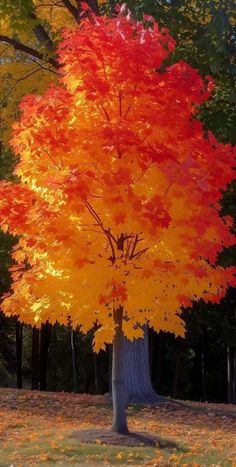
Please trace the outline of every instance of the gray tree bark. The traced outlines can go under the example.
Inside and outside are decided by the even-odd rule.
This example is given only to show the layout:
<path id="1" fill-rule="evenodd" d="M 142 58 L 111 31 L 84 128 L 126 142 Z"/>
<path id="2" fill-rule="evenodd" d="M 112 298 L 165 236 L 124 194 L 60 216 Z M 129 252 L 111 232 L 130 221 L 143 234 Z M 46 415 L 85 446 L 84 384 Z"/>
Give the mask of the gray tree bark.
<path id="1" fill-rule="evenodd" d="M 122 322 L 123 310 L 121 307 L 113 311 L 113 317 L 116 327 L 113 345 L 112 375 L 112 391 L 113 413 L 113 421 L 111 430 L 117 433 L 124 434 L 128 434 L 128 429 L 126 417 L 126 412 L 125 408 L 126 404 L 126 391 L 124 377 L 124 360 L 123 356 L 124 344 L 124 338 L 122 328 Z"/>
<path id="2" fill-rule="evenodd" d="M 147 325 L 144 328 L 144 337 L 130 342 L 126 337 L 123 336 L 123 351 L 124 365 L 123 363 L 125 384 L 126 400 L 127 403 L 152 404 L 159 403 L 163 398 L 155 392 L 152 386 L 150 372 L 149 353 L 148 330 Z"/>

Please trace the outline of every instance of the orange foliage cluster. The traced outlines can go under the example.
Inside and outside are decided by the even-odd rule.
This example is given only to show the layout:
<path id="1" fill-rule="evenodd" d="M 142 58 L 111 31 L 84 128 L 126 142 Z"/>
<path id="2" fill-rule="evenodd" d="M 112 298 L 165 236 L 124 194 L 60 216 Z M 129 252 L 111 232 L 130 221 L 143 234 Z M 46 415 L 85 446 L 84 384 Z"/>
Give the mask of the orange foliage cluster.
<path id="1" fill-rule="evenodd" d="M 141 326 L 147 321 L 155 328 L 183 334 L 183 324 L 177 313 L 182 305 L 189 306 L 192 300 L 218 301 L 229 285 L 235 283 L 234 268 L 224 269 L 216 264 L 218 254 L 223 248 L 233 244 L 235 240 L 230 230 L 231 218 L 219 216 L 221 193 L 234 177 L 235 154 L 231 146 L 219 143 L 211 133 L 205 132 L 200 122 L 196 118 L 198 106 L 208 98 L 214 86 L 210 78 L 202 79 L 197 71 L 182 61 L 161 70 L 163 63 L 175 45 L 167 30 L 160 30 L 152 18 L 145 18 L 144 23 L 135 21 L 129 15 L 113 18 L 89 16 L 75 29 L 65 31 L 59 49 L 59 58 L 61 65 L 61 85 L 51 87 L 43 96 L 28 95 L 21 104 L 22 119 L 15 125 L 12 145 L 19 160 L 14 173 L 21 179 L 18 184 L 2 182 L 0 186 L 1 201 L 0 205 L 1 227 L 21 237 L 13 254 L 16 264 L 13 269 L 13 294 L 6 297 L 1 307 L 6 314 L 18 314 L 21 320 L 34 325 L 45 321 L 67 323 L 69 319 L 73 326 L 79 325 L 84 333 L 97 322 L 95 349 L 113 340 L 114 329 L 112 310 L 120 306 L 124 307 L 124 332 L 131 339 L 142 335 Z"/>

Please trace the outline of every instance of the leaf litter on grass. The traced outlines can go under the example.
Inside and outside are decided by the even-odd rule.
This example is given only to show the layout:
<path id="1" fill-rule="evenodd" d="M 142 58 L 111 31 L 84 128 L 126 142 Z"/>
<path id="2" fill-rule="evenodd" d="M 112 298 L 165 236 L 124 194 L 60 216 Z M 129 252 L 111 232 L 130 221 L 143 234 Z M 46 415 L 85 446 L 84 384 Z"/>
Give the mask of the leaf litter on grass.
<path id="1" fill-rule="evenodd" d="M 79 442 L 73 434 L 79 430 L 90 430 L 94 428 L 103 430 L 111 425 L 112 411 L 104 396 L 97 396 L 62 393 L 56 393 L 9 389 L 0 389 L 0 467 L 21 466 L 74 465 L 85 464 L 116 465 L 176 466 L 180 465 L 189 467 L 208 466 L 236 467 L 236 408 L 232 406 L 174 401 L 170 401 L 162 405 L 149 407 L 140 407 L 136 411 L 130 406 L 128 413 L 129 429 L 134 432 L 147 432 L 160 439 L 160 443 L 155 448 L 143 446 L 138 447 L 120 446 L 111 446 L 96 441 L 92 444 Z"/>

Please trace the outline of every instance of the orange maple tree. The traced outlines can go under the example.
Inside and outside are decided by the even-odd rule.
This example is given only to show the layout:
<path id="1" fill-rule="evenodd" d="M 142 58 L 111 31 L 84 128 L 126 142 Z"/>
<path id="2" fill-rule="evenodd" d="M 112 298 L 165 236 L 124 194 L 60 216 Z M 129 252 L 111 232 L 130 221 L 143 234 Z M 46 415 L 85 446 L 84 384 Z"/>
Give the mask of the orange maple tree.
<path id="1" fill-rule="evenodd" d="M 230 144 L 220 144 L 211 133 L 204 130 L 197 116 L 198 106 L 208 98 L 214 86 L 210 77 L 202 79 L 197 71 L 182 61 L 166 67 L 162 64 L 176 45 L 166 29 L 159 30 L 156 22 L 150 17 L 144 16 L 144 22 L 133 21 L 129 13 L 111 19 L 90 14 L 74 29 L 64 31 L 59 50 L 61 85 L 50 87 L 43 96 L 29 95 L 21 103 L 21 120 L 15 124 L 12 145 L 19 161 L 14 172 L 21 180 L 17 184 L 5 182 L 0 183 L 0 204 L 1 228 L 21 237 L 12 254 L 16 264 L 11 268 L 13 280 L 12 293 L 4 298 L 1 309 L 8 315 L 17 314 L 23 322 L 39 325 L 44 321 L 68 323 L 68 318 L 74 327 L 79 326 L 84 333 L 97 324 L 94 347 L 97 351 L 109 342 L 115 342 L 115 352 L 120 351 L 119 337 L 122 332 L 130 339 L 142 336 L 142 326 L 148 322 L 157 332 L 161 329 L 183 335 L 184 329 L 179 313 L 181 306 L 191 306 L 192 300 L 219 301 L 229 285 L 235 284 L 235 269 L 231 267 L 224 269 L 217 264 L 217 256 L 222 249 L 233 244 L 236 240 L 230 230 L 231 218 L 219 215 L 222 192 L 234 177 L 235 153 Z"/>

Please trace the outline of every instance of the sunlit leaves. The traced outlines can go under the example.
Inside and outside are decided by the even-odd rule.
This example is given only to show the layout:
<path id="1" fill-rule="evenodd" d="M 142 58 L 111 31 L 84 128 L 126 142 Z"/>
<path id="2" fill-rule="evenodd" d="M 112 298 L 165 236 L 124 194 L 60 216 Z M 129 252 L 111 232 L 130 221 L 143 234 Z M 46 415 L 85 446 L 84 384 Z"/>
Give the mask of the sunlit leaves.
<path id="1" fill-rule="evenodd" d="M 201 123 L 195 119 L 199 105 L 208 98 L 214 86 L 210 78 L 202 79 L 196 70 L 181 61 L 160 72 L 160 66 L 175 44 L 166 30 L 160 30 L 155 22 L 147 28 L 142 23 L 131 20 L 129 14 L 111 19 L 105 17 L 86 19 L 76 29 L 64 31 L 64 39 L 59 48 L 62 78 L 62 85 L 50 87 L 43 96 L 28 95 L 21 103 L 22 118 L 14 127 L 12 145 L 20 160 L 15 171 L 21 180 L 19 185 L 2 183 L 0 189 L 1 198 L 0 209 L 2 227 L 21 237 L 14 258 L 19 267 L 13 271 L 13 294 L 5 298 L 2 307 L 6 314 L 18 313 L 23 321 L 38 325 L 45 321 L 65 323 L 69 321 L 86 332 L 96 324 L 97 328 L 95 350 L 113 340 L 114 328 L 112 312 L 121 305 L 124 309 L 124 332 L 131 339 L 140 336 L 142 326 L 147 322 L 157 330 L 161 329 L 183 335 L 184 330 L 179 314 L 181 306 L 189 306 L 193 300 L 218 301 L 225 293 L 227 286 L 235 283 L 234 269 L 229 267 L 225 270 L 217 265 L 217 257 L 224 247 L 232 245 L 236 240 L 230 231 L 230 220 L 219 216 L 222 193 L 234 176 L 234 152 L 231 146 L 220 144 L 211 133 L 204 132 Z"/>

